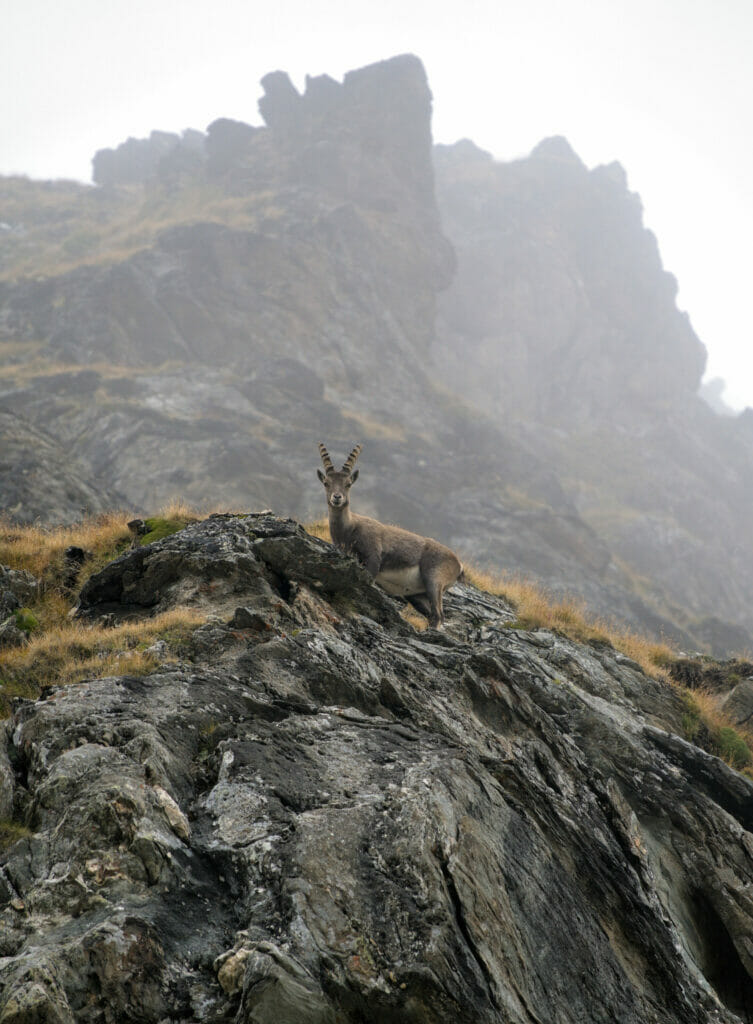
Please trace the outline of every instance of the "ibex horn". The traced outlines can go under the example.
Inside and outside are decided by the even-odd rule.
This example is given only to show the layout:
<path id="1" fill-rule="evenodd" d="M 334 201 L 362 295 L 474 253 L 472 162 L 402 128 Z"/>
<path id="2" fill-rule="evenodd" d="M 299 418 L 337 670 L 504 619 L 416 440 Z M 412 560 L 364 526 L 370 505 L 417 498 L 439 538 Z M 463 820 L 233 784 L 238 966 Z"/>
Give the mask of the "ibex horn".
<path id="1" fill-rule="evenodd" d="M 351 472 L 354 465 L 359 456 L 363 445 L 357 444 L 352 450 L 342 468 L 342 472 Z"/>
<path id="2" fill-rule="evenodd" d="M 335 473 L 335 469 L 328 452 L 323 443 L 319 443 L 319 450 L 326 474 Z"/>

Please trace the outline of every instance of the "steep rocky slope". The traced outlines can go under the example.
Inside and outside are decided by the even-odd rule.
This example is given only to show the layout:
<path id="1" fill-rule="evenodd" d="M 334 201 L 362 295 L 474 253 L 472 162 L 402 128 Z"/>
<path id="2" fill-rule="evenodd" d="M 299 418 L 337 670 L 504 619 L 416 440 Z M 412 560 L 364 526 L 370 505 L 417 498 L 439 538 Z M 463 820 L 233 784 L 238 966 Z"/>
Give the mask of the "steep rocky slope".
<path id="1" fill-rule="evenodd" d="M 548 632 L 520 632 L 503 602 L 465 586 L 448 597 L 448 631 L 416 633 L 356 563 L 304 533 L 293 521 L 262 515 L 212 517 L 160 542 L 126 553 L 84 585 L 77 614 L 85 622 L 149 616 L 186 602 L 207 614 L 179 660 L 141 677 L 95 678 L 15 705 L 0 754 L 2 814 L 17 823 L 0 857 L 0 1022 L 111 1022 L 475 1022 L 732 1022 L 753 1020 L 753 783 L 681 738 L 684 705 L 678 694 L 608 646 L 580 646 Z"/>
<path id="2" fill-rule="evenodd" d="M 202 507 L 278 508 L 307 520 L 319 514 L 322 496 L 314 474 L 318 439 L 345 453 L 358 440 L 366 444 L 359 510 L 439 537 L 479 563 L 534 575 L 557 590 L 579 593 L 594 610 L 673 637 L 684 646 L 734 651 L 753 645 L 753 533 L 746 511 L 753 496 L 753 434 L 743 418 L 715 416 L 697 397 L 704 350 L 675 304 L 675 289 L 618 166 L 588 171 L 562 140 L 548 140 L 528 159 L 501 166 L 469 144 L 439 148 L 432 161 L 430 90 L 420 61 L 406 55 L 346 74 L 342 84 L 322 75 L 299 94 L 282 71 L 264 77 L 260 128 L 219 118 L 205 132 L 157 133 L 96 154 L 94 189 L 65 183 L 0 181 L 0 406 L 17 439 L 3 465 L 0 505 L 20 521 L 67 519 L 106 503 L 145 512 L 178 495 Z M 24 466 L 36 465 L 52 437 L 70 495 L 50 469 L 51 490 L 22 486 Z"/>

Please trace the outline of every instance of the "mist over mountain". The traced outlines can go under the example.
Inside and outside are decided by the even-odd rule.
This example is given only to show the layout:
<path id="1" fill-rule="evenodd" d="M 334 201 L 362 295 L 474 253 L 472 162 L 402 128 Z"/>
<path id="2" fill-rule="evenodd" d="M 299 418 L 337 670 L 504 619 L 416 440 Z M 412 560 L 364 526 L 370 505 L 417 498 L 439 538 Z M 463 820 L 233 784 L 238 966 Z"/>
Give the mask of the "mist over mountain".
<path id="1" fill-rule="evenodd" d="M 94 188 L 10 178 L 0 181 L 3 229 L 0 233 L 0 407 L 16 438 L 0 457 L 0 502 L 17 520 L 53 523 L 111 503 L 147 512 L 177 494 L 199 505 L 274 509 L 303 519 L 319 516 L 325 507 L 316 474 L 318 439 L 343 458 L 357 440 L 364 443 L 361 478 L 352 496 L 356 509 L 437 537 L 481 565 L 535 576 L 557 592 L 580 594 L 597 612 L 717 653 L 746 648 L 753 633 L 753 531 L 747 511 L 753 497 L 753 435 L 746 416 L 720 416 L 698 395 L 706 351 L 676 303 L 676 288 L 619 165 L 587 169 L 564 139 L 545 139 L 526 160 L 498 163 L 469 141 L 432 148 L 430 87 L 418 58 L 405 55 L 347 74 L 341 84 L 325 76 L 309 79 L 301 95 L 282 71 L 265 76 L 261 128 L 220 118 L 204 132 L 161 133 L 95 154 Z M 25 467 L 55 445 L 57 468 L 70 467 L 70 497 L 53 501 L 43 487 L 22 488 Z"/>

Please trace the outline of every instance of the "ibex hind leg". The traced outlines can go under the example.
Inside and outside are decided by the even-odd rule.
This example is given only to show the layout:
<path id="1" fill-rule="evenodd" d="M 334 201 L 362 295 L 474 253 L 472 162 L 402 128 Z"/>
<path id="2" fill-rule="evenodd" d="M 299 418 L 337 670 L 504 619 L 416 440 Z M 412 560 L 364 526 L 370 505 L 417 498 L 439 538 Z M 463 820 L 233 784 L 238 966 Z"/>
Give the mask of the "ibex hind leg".
<path id="1" fill-rule="evenodd" d="M 417 611 L 428 619 L 430 619 L 432 614 L 432 607 L 430 602 L 425 594 L 416 594 L 412 595 L 409 595 L 406 599 Z"/>
<path id="2" fill-rule="evenodd" d="M 433 578 L 426 579 L 426 594 L 430 607 L 429 622 L 431 627 L 439 629 L 442 628 L 444 620 L 442 598 L 445 587 L 440 580 Z"/>

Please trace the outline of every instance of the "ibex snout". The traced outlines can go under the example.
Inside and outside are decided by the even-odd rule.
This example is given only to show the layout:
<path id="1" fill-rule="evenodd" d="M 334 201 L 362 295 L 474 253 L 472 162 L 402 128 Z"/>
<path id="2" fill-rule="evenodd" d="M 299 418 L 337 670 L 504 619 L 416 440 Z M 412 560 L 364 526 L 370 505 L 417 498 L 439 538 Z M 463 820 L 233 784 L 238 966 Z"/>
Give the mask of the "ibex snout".
<path id="1" fill-rule="evenodd" d="M 341 492 L 337 491 L 330 494 L 330 504 L 334 507 L 341 507 L 345 502 L 345 495 Z"/>

